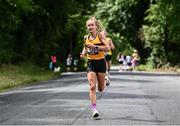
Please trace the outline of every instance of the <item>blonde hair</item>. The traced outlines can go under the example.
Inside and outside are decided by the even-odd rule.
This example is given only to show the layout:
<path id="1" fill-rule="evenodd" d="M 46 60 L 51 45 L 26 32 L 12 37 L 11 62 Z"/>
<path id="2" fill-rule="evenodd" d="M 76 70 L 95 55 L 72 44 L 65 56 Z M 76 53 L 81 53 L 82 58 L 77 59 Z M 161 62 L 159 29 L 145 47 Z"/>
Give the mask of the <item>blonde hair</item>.
<path id="1" fill-rule="evenodd" d="M 99 21 L 93 16 L 89 18 L 86 22 L 87 24 L 87 21 L 91 20 L 94 21 L 96 26 L 97 26 L 97 31 L 100 32 L 103 30 L 101 25 L 100 21 Z"/>

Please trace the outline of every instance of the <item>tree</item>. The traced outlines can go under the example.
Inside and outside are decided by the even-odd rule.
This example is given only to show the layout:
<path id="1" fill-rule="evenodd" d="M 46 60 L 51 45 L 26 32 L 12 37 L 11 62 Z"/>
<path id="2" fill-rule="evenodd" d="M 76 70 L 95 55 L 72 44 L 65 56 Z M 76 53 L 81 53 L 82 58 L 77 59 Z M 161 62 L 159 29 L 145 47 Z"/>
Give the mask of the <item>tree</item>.
<path id="1" fill-rule="evenodd" d="M 26 61 L 35 63 L 37 65 L 43 66 L 47 66 L 49 59 L 50 55 L 54 52 L 58 55 L 58 61 L 60 56 L 61 62 L 65 60 L 66 56 L 70 49 L 69 48 L 72 43 L 71 48 L 78 45 L 79 37 L 78 39 L 79 34 L 82 29 L 82 22 L 85 18 L 81 16 L 87 15 L 91 9 L 91 6 L 94 2 L 90 0 L 85 1 L 81 0 L 76 1 L 72 0 L 67 1 L 57 0 L 52 1 L 50 0 L 0 0 L 0 12 L 1 16 L 0 25 L 0 63 L 15 63 L 26 62 Z M 77 52 L 74 48 L 72 53 Z"/>
<path id="2" fill-rule="evenodd" d="M 179 24 L 180 18 L 176 15 L 178 15 L 178 11 L 177 11 L 180 5 L 180 1 L 175 1 L 165 0 L 167 1 L 162 0 L 158 0 L 151 3 L 150 8 L 146 11 L 147 15 L 145 18 L 146 23 L 142 26 L 143 28 L 143 32 L 145 40 L 145 46 L 151 49 L 152 50 L 150 56 L 148 60 L 149 64 L 153 67 L 160 67 L 170 63 L 175 64 L 179 63 L 179 58 L 178 53 L 180 50 L 180 45 L 179 40 L 178 33 L 180 30 Z"/>
<path id="3" fill-rule="evenodd" d="M 177 0 L 173 1 L 169 0 L 128 0 L 130 1 L 122 0 L 105 0 L 97 4 L 97 9 L 95 14 L 99 19 L 103 19 L 103 23 L 110 33 L 112 33 L 112 37 L 115 41 L 120 51 L 126 50 L 125 51 L 131 52 L 131 50 L 135 48 L 139 51 L 141 59 L 141 63 L 146 63 L 147 60 L 151 67 L 160 67 L 169 64 L 179 64 L 180 60 L 178 52 L 180 51 L 180 45 L 179 40 L 180 36 L 180 17 L 178 16 L 179 12 L 180 2 Z"/>
<path id="4" fill-rule="evenodd" d="M 123 52 L 123 50 L 129 50 L 124 52 L 132 53 L 130 52 L 135 48 L 138 50 L 142 58 L 141 57 L 142 61 L 149 56 L 148 55 L 149 50 L 145 50 L 144 48 L 144 44 L 139 36 L 142 34 L 140 29 L 142 24 L 144 23 L 144 18 L 145 14 L 143 13 L 147 10 L 149 3 L 149 1 L 139 0 L 128 0 L 130 1 L 122 0 L 105 0 L 104 2 L 100 2 L 97 6 L 96 14 L 98 18 L 99 18 L 103 19 L 103 23 L 110 33 L 112 33 L 112 37 L 115 41 L 116 46 L 119 48 L 119 51 Z"/>

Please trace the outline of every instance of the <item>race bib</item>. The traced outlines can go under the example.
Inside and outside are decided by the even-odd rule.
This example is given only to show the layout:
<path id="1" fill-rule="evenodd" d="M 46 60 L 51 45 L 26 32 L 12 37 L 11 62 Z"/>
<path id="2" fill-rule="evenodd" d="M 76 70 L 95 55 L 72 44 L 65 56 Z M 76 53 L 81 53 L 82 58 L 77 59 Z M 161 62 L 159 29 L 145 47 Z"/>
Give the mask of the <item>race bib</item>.
<path id="1" fill-rule="evenodd" d="M 93 49 L 88 48 L 87 52 L 88 50 L 88 54 L 92 55 L 99 54 L 99 50 L 97 48 L 93 48 Z"/>

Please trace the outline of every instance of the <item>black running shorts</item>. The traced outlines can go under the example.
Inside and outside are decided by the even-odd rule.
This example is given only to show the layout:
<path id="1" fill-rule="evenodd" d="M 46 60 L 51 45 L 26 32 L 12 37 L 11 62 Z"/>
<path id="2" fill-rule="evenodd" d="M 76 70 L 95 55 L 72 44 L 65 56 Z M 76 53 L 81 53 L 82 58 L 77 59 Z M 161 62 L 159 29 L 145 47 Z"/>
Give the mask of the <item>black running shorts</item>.
<path id="1" fill-rule="evenodd" d="M 88 60 L 87 67 L 87 72 L 91 72 L 92 71 L 96 73 L 98 72 L 101 73 L 106 73 L 106 64 L 105 59 L 100 59 L 102 60 Z"/>
<path id="2" fill-rule="evenodd" d="M 112 57 L 112 55 L 105 55 L 106 61 L 111 61 Z"/>

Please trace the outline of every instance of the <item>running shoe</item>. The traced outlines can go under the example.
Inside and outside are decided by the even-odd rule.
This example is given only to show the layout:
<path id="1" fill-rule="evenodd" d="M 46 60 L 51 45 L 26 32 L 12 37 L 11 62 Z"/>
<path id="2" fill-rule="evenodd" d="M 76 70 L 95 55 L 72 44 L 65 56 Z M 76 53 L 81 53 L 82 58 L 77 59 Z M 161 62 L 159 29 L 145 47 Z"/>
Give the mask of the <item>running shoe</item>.
<path id="1" fill-rule="evenodd" d="M 94 118 L 92 119 L 99 119 L 99 114 L 97 110 L 94 110 L 93 113 L 92 117 Z"/>
<path id="2" fill-rule="evenodd" d="M 110 84 L 110 79 L 108 78 L 105 79 L 106 83 L 106 86 L 109 86 Z"/>
<path id="3" fill-rule="evenodd" d="M 108 77 L 110 80 L 110 73 L 108 73 Z"/>

